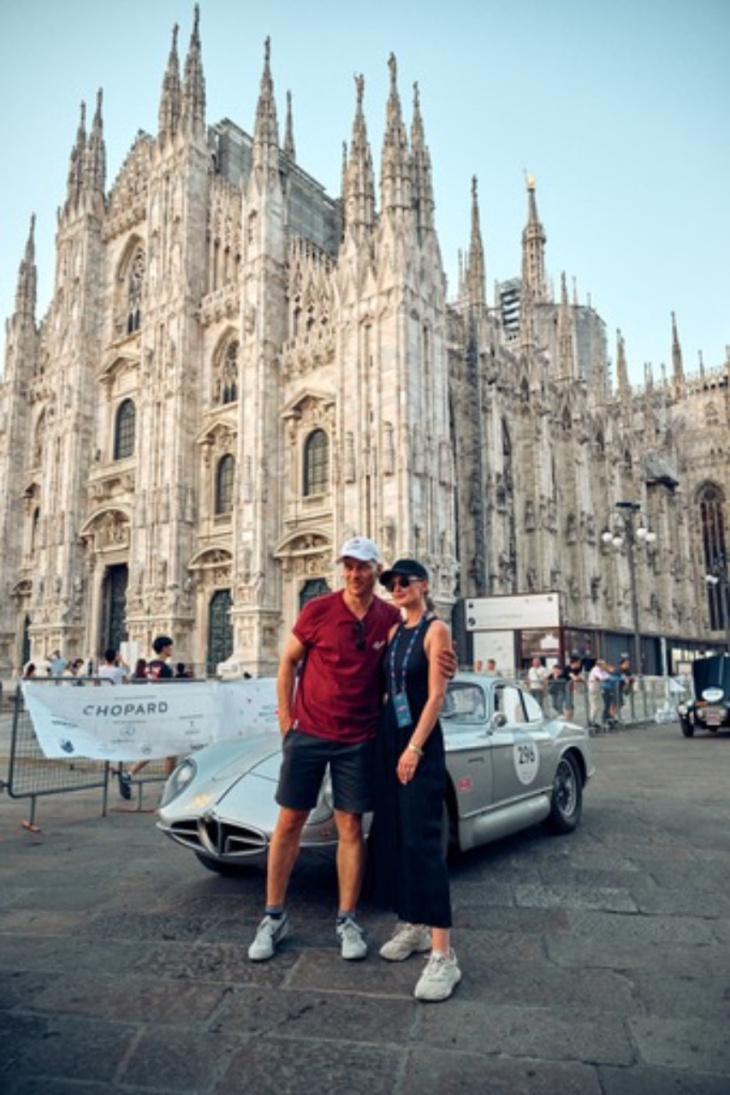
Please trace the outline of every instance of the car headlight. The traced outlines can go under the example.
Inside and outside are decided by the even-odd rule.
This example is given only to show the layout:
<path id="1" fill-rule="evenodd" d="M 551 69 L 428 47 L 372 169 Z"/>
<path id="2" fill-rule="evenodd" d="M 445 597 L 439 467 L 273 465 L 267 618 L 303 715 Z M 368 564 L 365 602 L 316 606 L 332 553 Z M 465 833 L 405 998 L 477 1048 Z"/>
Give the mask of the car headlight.
<path id="1" fill-rule="evenodd" d="M 686 703 L 680 703 L 677 709 L 679 716 L 686 716 L 688 713 L 688 707 Z"/>
<path id="2" fill-rule="evenodd" d="M 186 758 L 176 767 L 166 783 L 164 788 L 160 806 L 164 807 L 186 790 L 196 775 L 197 769 L 195 762 L 192 758 Z"/>

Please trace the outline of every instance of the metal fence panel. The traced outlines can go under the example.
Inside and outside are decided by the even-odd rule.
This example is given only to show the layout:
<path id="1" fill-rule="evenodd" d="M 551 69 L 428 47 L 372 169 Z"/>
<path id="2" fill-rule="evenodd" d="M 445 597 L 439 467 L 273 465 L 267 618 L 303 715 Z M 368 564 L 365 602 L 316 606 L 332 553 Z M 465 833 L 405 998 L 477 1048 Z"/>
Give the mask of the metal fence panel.
<path id="1" fill-rule="evenodd" d="M 15 693 L 12 715 L 8 772 L 4 788 L 10 796 L 17 799 L 26 798 L 31 800 L 30 827 L 34 825 L 38 799 L 46 796 L 99 789 L 102 816 L 107 814 L 110 779 L 116 795 L 116 779 L 119 769 L 104 761 L 76 757 L 68 760 L 46 758 L 39 745 L 30 716 L 24 704 L 22 690 L 18 687 Z M 143 786 L 151 782 L 162 783 L 165 779 L 164 760 L 148 762 L 143 775 L 136 776 L 132 784 L 133 797 L 135 792 L 137 809 L 142 809 Z M 78 679 L 72 682 L 66 679 L 36 678 L 34 683 L 42 683 L 47 687 L 66 687 L 80 685 L 100 685 L 97 679 Z"/>

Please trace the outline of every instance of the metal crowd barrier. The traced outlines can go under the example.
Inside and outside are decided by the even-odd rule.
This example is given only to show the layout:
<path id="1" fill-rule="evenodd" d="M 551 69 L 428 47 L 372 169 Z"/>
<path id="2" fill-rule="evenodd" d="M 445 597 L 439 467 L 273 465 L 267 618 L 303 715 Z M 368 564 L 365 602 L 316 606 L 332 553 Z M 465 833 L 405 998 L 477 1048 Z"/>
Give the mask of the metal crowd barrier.
<path id="1" fill-rule="evenodd" d="M 109 762 L 75 757 L 68 760 L 46 758 L 39 745 L 30 716 L 24 704 L 22 688 L 17 686 L 14 698 L 10 720 L 7 780 L 0 777 L 0 790 L 5 790 L 13 799 L 30 799 L 30 815 L 24 826 L 32 830 L 35 826 L 38 799 L 53 795 L 99 789 L 101 815 L 106 816 L 109 810 L 110 783 L 112 795 L 116 796 L 119 766 Z M 131 787 L 137 810 L 141 812 L 144 786 L 149 783 L 162 783 L 166 778 L 163 759 L 148 762 L 142 773 L 134 777 Z M 33 680 L 45 687 L 104 686 L 106 682 L 97 678 L 41 678 Z"/>
<path id="2" fill-rule="evenodd" d="M 689 695 L 691 684 L 676 678 L 670 686 L 670 679 L 662 677 L 644 677 L 636 679 L 628 688 L 620 681 L 610 681 L 606 686 L 593 690 L 585 680 L 572 684 L 562 681 L 549 681 L 545 692 L 539 698 L 546 716 L 566 717 L 596 733 L 636 725 L 677 720 L 676 707 L 682 686 Z"/>

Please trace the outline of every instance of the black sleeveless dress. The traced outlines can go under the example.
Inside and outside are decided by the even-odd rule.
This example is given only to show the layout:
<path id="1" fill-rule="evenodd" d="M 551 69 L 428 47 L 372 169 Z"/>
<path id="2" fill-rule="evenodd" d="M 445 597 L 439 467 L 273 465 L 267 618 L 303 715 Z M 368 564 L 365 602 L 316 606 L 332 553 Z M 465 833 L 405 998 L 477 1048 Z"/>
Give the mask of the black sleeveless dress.
<path id="1" fill-rule="evenodd" d="M 376 744 L 376 786 L 373 837 L 375 860 L 375 889 L 378 900 L 394 910 L 402 921 L 441 928 L 451 928 L 451 910 L 448 874 L 442 850 L 442 828 L 446 781 L 443 736 L 438 721 L 426 743 L 413 780 L 403 786 L 397 778 L 397 763 L 412 735 L 428 696 L 428 662 L 424 649 L 424 638 L 432 620 L 425 620 L 411 643 L 415 629 L 400 625 L 391 642 L 385 663 L 388 698 L 381 715 Z M 402 685 L 405 660 L 405 684 L 413 725 L 398 727 L 392 696 L 393 672 L 398 686 Z"/>

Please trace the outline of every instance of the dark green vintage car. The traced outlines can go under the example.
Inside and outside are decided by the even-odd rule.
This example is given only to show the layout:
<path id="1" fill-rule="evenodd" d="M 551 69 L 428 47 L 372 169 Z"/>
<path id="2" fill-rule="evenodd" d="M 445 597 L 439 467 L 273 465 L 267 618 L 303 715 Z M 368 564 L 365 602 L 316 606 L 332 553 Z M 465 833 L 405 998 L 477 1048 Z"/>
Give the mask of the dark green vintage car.
<path id="1" fill-rule="evenodd" d="M 680 703 L 677 708 L 683 735 L 689 738 L 693 736 L 697 728 L 714 732 L 721 728 L 730 727 L 730 655 L 723 654 L 697 659 L 692 664 L 692 670 L 694 689 L 694 699 Z"/>

